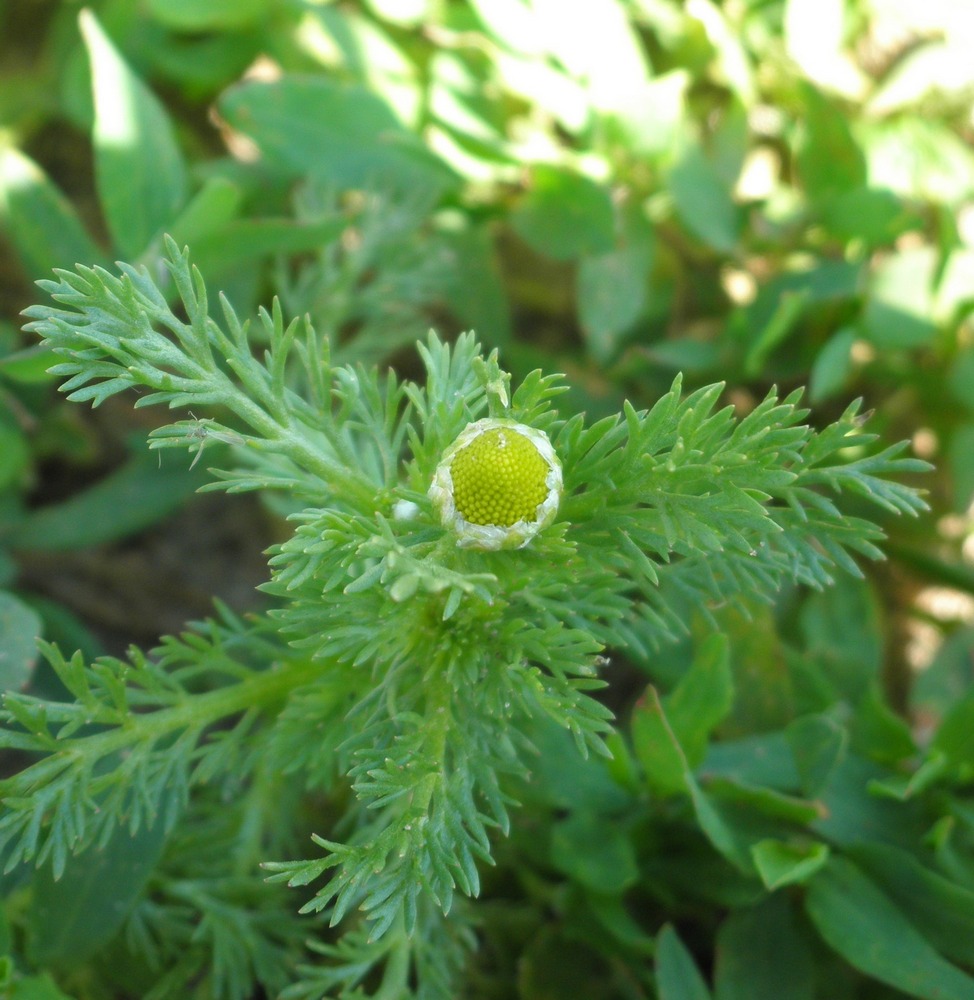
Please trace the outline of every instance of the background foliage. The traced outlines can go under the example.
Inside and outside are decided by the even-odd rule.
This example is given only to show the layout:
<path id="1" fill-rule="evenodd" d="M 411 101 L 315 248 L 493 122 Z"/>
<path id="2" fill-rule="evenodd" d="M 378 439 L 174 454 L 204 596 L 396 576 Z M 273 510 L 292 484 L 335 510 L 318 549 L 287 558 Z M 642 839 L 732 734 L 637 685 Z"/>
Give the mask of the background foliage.
<path id="1" fill-rule="evenodd" d="M 598 417 L 657 402 L 680 370 L 688 391 L 726 378 L 726 397 L 745 415 L 775 386 L 808 386 L 814 424 L 825 427 L 861 395 L 883 439 L 909 438 L 938 471 L 924 480 L 934 512 L 917 522 L 889 521 L 889 561 L 820 593 L 786 585 L 771 608 L 741 597 L 715 612 L 721 638 L 686 611 L 690 635 L 647 657 L 612 650 L 608 702 L 619 720 L 612 761 L 580 760 L 558 730 L 534 733 L 538 762 L 473 908 L 460 908 L 454 933 L 480 941 L 464 982 L 475 997 L 842 998 L 974 997 L 974 914 L 970 504 L 974 493 L 974 171 L 970 16 L 952 0 L 687 0 L 373 0 L 330 5 L 282 0 L 111 0 L 80 16 L 76 4 L 9 0 L 0 7 L 0 586 L 0 680 L 5 688 L 57 695 L 53 672 L 35 662 L 37 634 L 88 657 L 179 628 L 181 618 L 207 612 L 150 583 L 188 532 L 190 553 L 214 544 L 213 512 L 189 497 L 207 479 L 201 465 L 147 455 L 145 438 L 157 423 L 109 400 L 100 420 L 54 398 L 51 353 L 20 333 L 18 312 L 36 297 L 28 282 L 58 268 L 126 259 L 162 276 L 163 233 L 192 246 L 195 263 L 243 317 L 277 293 L 286 317 L 308 314 L 339 362 L 382 362 L 419 376 L 412 345 L 433 325 L 445 335 L 472 327 L 520 379 L 533 368 L 569 373 L 560 409 Z M 121 955 L 161 940 L 182 953 L 201 996 L 246 996 L 279 960 L 312 962 L 300 942 L 326 933 L 293 918 L 293 892 L 238 875 L 208 885 L 197 842 L 118 836 L 56 882 L 48 870 L 4 876 L 12 997 L 141 995 Z M 228 547 L 255 552 L 287 536 L 283 498 L 236 507 Z M 259 567 L 235 590 L 225 560 L 186 586 L 252 608 Z M 211 857 L 236 850 L 243 873 L 249 857 L 212 808 Z M 150 589 L 149 609 L 77 596 Z M 161 856 L 183 878 L 156 885 L 150 871 Z M 306 845 L 278 844 L 278 856 L 300 856 Z"/>

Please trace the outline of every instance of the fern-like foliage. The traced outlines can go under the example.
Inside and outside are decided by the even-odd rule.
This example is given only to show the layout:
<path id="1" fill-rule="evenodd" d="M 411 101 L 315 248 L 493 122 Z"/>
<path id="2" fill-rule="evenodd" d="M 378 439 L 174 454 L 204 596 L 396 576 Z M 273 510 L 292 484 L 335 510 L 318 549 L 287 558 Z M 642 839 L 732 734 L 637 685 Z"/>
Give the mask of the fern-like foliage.
<path id="1" fill-rule="evenodd" d="M 94 403 L 131 388 L 141 392 L 136 405 L 162 404 L 200 414 L 154 431 L 152 447 L 185 448 L 196 461 L 211 438 L 225 443 L 230 467 L 213 471 L 215 488 L 288 490 L 296 507 L 293 536 L 272 550 L 267 591 L 278 601 L 268 620 L 207 624 L 144 655 L 87 664 L 48 648 L 47 655 L 74 700 L 59 704 L 13 694 L 5 700 L 0 745 L 42 756 L 0 784 L 4 805 L 0 828 L 8 865 L 51 858 L 57 869 L 122 823 L 204 831 L 196 800 L 224 786 L 241 803 L 273 773 L 298 793 L 285 814 L 257 807 L 228 812 L 253 850 L 234 878 L 262 860 L 273 881 L 304 888 L 304 909 L 350 928 L 346 936 L 314 945 L 325 965 L 300 971 L 283 996 L 451 996 L 450 972 L 462 958 L 462 924 L 443 924 L 458 892 L 475 897 L 494 834 L 509 826 L 508 778 L 529 766 L 528 720 L 547 715 L 572 733 L 580 752 L 604 754 L 612 715 L 596 697 L 606 646 L 647 654 L 691 617 L 743 592 L 768 597 L 786 580 L 823 587 L 837 570 L 857 573 L 856 556 L 878 557 L 879 527 L 845 512 L 846 497 L 884 512 L 915 514 L 924 502 L 895 478 L 926 467 L 892 447 L 875 455 L 854 406 L 823 432 L 808 427 L 797 393 L 780 400 L 772 394 L 742 418 L 720 402 L 719 384 L 682 396 L 679 379 L 649 412 L 633 409 L 593 424 L 558 411 L 559 379 L 534 372 L 512 391 L 510 376 L 466 334 L 450 348 L 432 336 L 419 350 L 427 375 L 421 384 L 401 383 L 393 373 L 330 364 L 327 343 L 306 322 L 285 323 L 279 307 L 260 314 L 256 336 L 221 299 L 222 322 L 210 315 L 205 285 L 184 252 L 169 244 L 168 266 L 184 320 L 146 272 L 122 265 L 120 276 L 85 266 L 42 285 L 58 304 L 31 308 L 32 326 L 57 352 L 69 398 Z M 483 552 L 462 549 L 438 520 L 426 493 L 443 451 L 468 424 L 489 414 L 527 423 L 548 433 L 564 467 L 565 493 L 557 521 L 521 551 Z M 211 933 L 214 996 L 243 997 L 241 980 L 230 975 L 240 883 L 176 871 L 134 913 L 128 932 L 131 946 L 151 950 L 154 923 L 204 913 L 199 936 Z M 276 984 L 273 957 L 291 945 L 256 918 L 235 932 L 268 961 L 243 977 Z M 307 835 L 304 794 L 325 795 L 334 805 L 313 837 L 321 853 L 294 861 L 295 837 Z"/>

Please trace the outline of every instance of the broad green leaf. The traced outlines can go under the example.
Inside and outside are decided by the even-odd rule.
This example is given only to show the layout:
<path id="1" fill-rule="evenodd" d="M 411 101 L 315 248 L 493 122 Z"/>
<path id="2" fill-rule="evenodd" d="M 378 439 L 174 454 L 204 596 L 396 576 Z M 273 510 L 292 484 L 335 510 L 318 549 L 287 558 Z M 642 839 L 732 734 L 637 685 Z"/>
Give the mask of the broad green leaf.
<path id="1" fill-rule="evenodd" d="M 38 654 L 37 640 L 42 631 L 40 618 L 34 611 L 13 595 L 5 591 L 0 591 L 0 692 L 21 690 L 29 681 Z"/>
<path id="2" fill-rule="evenodd" d="M 601 365 L 612 359 L 619 349 L 622 337 L 641 315 L 647 300 L 650 255 L 647 249 L 637 246 L 630 246 L 607 254 L 583 257 L 580 263 L 576 283 L 576 296 L 579 319 L 590 353 Z"/>
<path id="3" fill-rule="evenodd" d="M 473 330 L 487 342 L 503 349 L 511 339 L 511 318 L 506 289 L 501 277 L 495 253 L 492 235 L 485 226 L 441 234 L 455 262 L 446 275 L 447 283 L 443 293 L 450 308 L 461 321 L 462 328 Z"/>
<path id="4" fill-rule="evenodd" d="M 847 116 L 811 84 L 802 84 L 799 90 L 804 110 L 803 127 L 798 136 L 796 158 L 804 188 L 810 200 L 816 202 L 865 186 L 867 182 L 866 159 L 850 129 Z"/>
<path id="5" fill-rule="evenodd" d="M 77 215 L 73 205 L 34 162 L 13 147 L 0 148 L 0 222 L 30 278 L 46 276 L 55 267 L 69 268 L 78 263 L 92 264 L 106 263 L 103 253 L 88 235 Z"/>
<path id="6" fill-rule="evenodd" d="M 970 410 L 974 411 L 974 348 L 968 347 L 957 353 L 950 366 L 948 373 L 948 384 L 955 399 Z"/>
<path id="7" fill-rule="evenodd" d="M 59 879 L 54 879 L 49 866 L 41 867 L 35 878 L 29 920 L 31 957 L 40 964 L 74 968 L 112 939 L 135 903 L 158 862 L 165 844 L 164 823 L 158 821 L 148 828 L 142 827 L 134 837 L 123 823 L 117 826 L 107 843 L 70 858 L 64 872 Z"/>
<path id="8" fill-rule="evenodd" d="M 720 802 L 710 796 L 701 788 L 691 771 L 686 757 L 666 716 L 657 691 L 651 685 L 634 710 L 631 723 L 634 752 L 642 767 L 649 789 L 655 794 L 663 796 L 684 794 L 690 797 L 700 829 L 717 850 L 742 871 L 750 873 L 754 869 L 749 852 L 752 831 L 741 827 L 725 816 Z"/>
<path id="9" fill-rule="evenodd" d="M 222 226 L 198 237 L 192 248 L 193 258 L 200 270 L 208 275 L 221 275 L 233 272 L 243 265 L 281 255 L 289 255 L 314 251 L 336 240 L 346 228 L 347 222 L 340 218 L 327 217 L 319 221 L 301 222 L 287 218 L 255 218 L 233 219 Z"/>
<path id="10" fill-rule="evenodd" d="M 264 19 L 268 10 L 265 0 L 147 0 L 147 7 L 152 16 L 161 23 L 177 31 L 188 32 L 199 32 L 237 29 Z"/>
<path id="11" fill-rule="evenodd" d="M 243 192 L 238 185 L 220 176 L 215 176 L 207 180 L 168 228 L 169 234 L 179 246 L 189 245 L 194 251 L 195 260 L 196 243 L 230 223 L 237 215 L 243 199 Z"/>
<path id="12" fill-rule="evenodd" d="M 974 423 L 964 423 L 954 429 L 948 450 L 951 477 L 953 508 L 959 512 L 966 512 L 974 495 Z"/>
<path id="13" fill-rule="evenodd" d="M 529 190 L 512 214 L 511 223 L 518 235 L 536 251 L 557 260 L 572 260 L 587 254 L 599 254 L 611 252 L 614 242 L 614 213 L 609 191 L 603 186 L 582 175 L 566 169 L 540 165 L 534 169 Z"/>
<path id="14" fill-rule="evenodd" d="M 974 664 L 970 652 L 974 645 L 974 627 L 968 626 L 956 630 L 946 638 L 929 667 L 918 675 L 910 693 L 910 706 L 913 713 L 939 720 L 945 716 L 957 702 L 965 698 L 974 687 Z"/>
<path id="15" fill-rule="evenodd" d="M 744 371 L 750 377 L 757 377 L 765 368 L 769 357 L 778 345 L 789 337 L 805 310 L 810 294 L 803 290 L 798 292 L 783 294 L 772 316 L 754 338 L 744 360 Z"/>
<path id="16" fill-rule="evenodd" d="M 811 403 L 818 404 L 838 394 L 846 388 L 854 370 L 854 363 L 852 359 L 852 349 L 857 337 L 856 331 L 849 327 L 843 327 L 828 340 L 818 353 L 809 375 L 809 398 Z"/>
<path id="17" fill-rule="evenodd" d="M 561 726 L 546 717 L 535 720 L 528 733 L 531 743 L 540 752 L 532 764 L 532 780 L 524 790 L 519 790 L 519 797 L 531 797 L 557 809 L 586 811 L 594 815 L 618 815 L 632 808 L 632 795 L 613 779 L 608 762 L 604 758 L 593 755 L 581 759 L 569 733 Z"/>
<path id="18" fill-rule="evenodd" d="M 9 542 L 16 548 L 52 551 L 75 549 L 127 537 L 155 523 L 174 510 L 210 478 L 202 465 L 195 469 L 160 467 L 159 455 L 143 448 L 136 451 L 126 464 L 68 500 L 40 508 L 27 515 Z"/>
<path id="19" fill-rule="evenodd" d="M 890 190 L 864 187 L 847 190 L 827 198 L 817 206 L 823 223 L 831 234 L 842 241 L 861 241 L 870 247 L 890 246 L 905 230 L 922 228 L 922 218 Z"/>
<path id="20" fill-rule="evenodd" d="M 879 676 L 883 656 L 884 630 L 880 606 L 872 586 L 866 581 L 843 576 L 837 579 L 834 585 L 826 590 L 813 594 L 803 603 L 800 615 L 800 627 L 808 652 L 821 672 L 848 701 L 855 703 L 865 694 L 873 680 Z"/>
<path id="21" fill-rule="evenodd" d="M 619 895 L 638 881 L 639 873 L 634 848 L 625 828 L 617 819 L 600 817 L 586 811 L 579 811 L 556 823 L 552 831 L 551 848 L 551 861 L 563 874 L 598 893 L 608 895 Z"/>
<path id="22" fill-rule="evenodd" d="M 771 892 L 785 885 L 806 883 L 826 862 L 830 854 L 828 846 L 818 841 L 799 842 L 765 839 L 753 845 L 751 851 L 755 866 L 766 888 Z"/>
<path id="23" fill-rule="evenodd" d="M 378 187 L 400 190 L 442 191 L 456 186 L 457 176 L 424 146 L 421 140 L 401 124 L 385 101 L 364 88 L 318 77 L 286 76 L 274 82 L 248 81 L 229 88 L 219 100 L 220 112 L 232 126 L 252 138 L 272 168 L 297 177 L 308 176 L 355 189 Z"/>
<path id="24" fill-rule="evenodd" d="M 692 234 L 716 250 L 728 254 L 737 246 L 741 225 L 741 213 L 733 198 L 731 188 L 721 177 L 699 143 L 693 140 L 687 144 L 676 162 L 667 173 L 666 185 L 673 198 L 677 213 L 684 224 Z"/>
<path id="25" fill-rule="evenodd" d="M 826 943 L 859 971 L 912 996 L 928 1000 L 974 1000 L 974 980 L 940 955 L 885 893 L 851 861 L 833 856 L 809 884 L 805 902 L 807 914 Z"/>
<path id="26" fill-rule="evenodd" d="M 889 769 L 850 753 L 835 767 L 828 784 L 818 796 L 824 807 L 823 816 L 810 826 L 815 832 L 836 845 L 847 846 L 869 839 L 904 847 L 916 843 L 926 834 L 928 826 L 921 804 L 913 800 L 897 801 L 873 792 L 873 783 L 887 781 L 895 775 Z"/>
<path id="27" fill-rule="evenodd" d="M 0 492 L 21 480 L 30 462 L 31 454 L 24 432 L 12 422 L 6 419 L 4 414 L 0 411 Z"/>
<path id="28" fill-rule="evenodd" d="M 39 345 L 33 345 L 0 358 L 0 379 L 6 379 L 28 385 L 55 381 L 53 376 L 49 375 L 47 370 L 58 362 L 58 358 L 50 349 Z"/>
<path id="29" fill-rule="evenodd" d="M 705 785 L 708 794 L 712 800 L 726 802 L 745 807 L 750 811 L 798 825 L 813 823 L 822 813 L 821 807 L 815 803 L 768 788 L 757 785 L 753 785 L 727 777 L 713 777 L 705 776 Z"/>
<path id="30" fill-rule="evenodd" d="M 725 919 L 717 934 L 714 992 L 716 1000 L 814 1000 L 814 959 L 809 943 L 801 931 L 792 909 L 790 898 L 785 893 L 775 893 L 754 907 L 735 911 Z"/>
<path id="31" fill-rule="evenodd" d="M 827 715 L 806 715 L 797 719 L 787 727 L 786 734 L 801 780 L 803 793 L 811 797 L 817 796 L 828 784 L 834 771 L 846 754 L 849 742 L 848 731 Z"/>
<path id="32" fill-rule="evenodd" d="M 734 697 L 734 685 L 730 667 L 727 637 L 716 632 L 704 641 L 689 670 L 676 687 L 664 700 L 666 716 L 691 768 L 698 766 L 704 757 L 710 732 L 730 713 Z"/>
<path id="33" fill-rule="evenodd" d="M 943 753 L 952 763 L 974 766 L 974 690 L 968 690 L 947 712 L 934 735 L 932 746 Z"/>
<path id="34" fill-rule="evenodd" d="M 3 995 L 6 1000 L 73 1000 L 73 998 L 59 989 L 51 977 L 46 973 L 41 975 L 18 978 L 8 987 L 9 991 Z"/>
<path id="35" fill-rule="evenodd" d="M 967 966 L 974 966 L 974 892 L 925 866 L 910 852 L 883 844 L 870 843 L 852 848 L 854 859 L 883 889 L 903 911 L 932 945 L 952 960 Z"/>
<path id="36" fill-rule="evenodd" d="M 858 705 L 850 729 L 852 738 L 851 745 L 853 751 L 861 755 L 884 763 L 895 764 L 913 757 L 918 752 L 909 725 L 902 717 L 893 712 L 885 700 L 877 683 L 873 683 Z"/>
<path id="37" fill-rule="evenodd" d="M 885 260 L 874 270 L 867 293 L 867 299 L 863 317 L 864 333 L 877 348 L 909 348 L 925 346 L 931 342 L 937 333 L 937 327 L 932 319 L 937 259 L 935 250 L 931 247 L 918 247 L 896 252 Z"/>
<path id="38" fill-rule="evenodd" d="M 124 61 L 91 12 L 85 10 L 79 18 L 90 61 L 95 109 L 94 140 L 96 177 L 101 205 L 115 243 L 126 257 L 134 260 L 175 219 L 186 197 L 186 168 L 167 113 L 159 101 Z"/>
<path id="39" fill-rule="evenodd" d="M 724 740 L 710 743 L 700 771 L 709 775 L 719 775 L 752 785 L 765 787 L 785 792 L 796 791 L 800 786 L 799 775 L 784 732 L 761 733 L 734 740 Z"/>
<path id="40" fill-rule="evenodd" d="M 900 801 L 905 801 L 923 793 L 951 775 L 953 769 L 949 758 L 941 751 L 934 747 L 927 750 L 921 763 L 908 774 L 899 773 L 885 779 L 878 779 L 870 782 L 869 789 L 874 795 L 885 795 Z"/>
<path id="41" fill-rule="evenodd" d="M 650 687 L 643 698 L 638 702 L 632 714 L 631 729 L 635 755 L 641 766 L 648 786 L 656 795 L 670 795 L 687 792 L 687 762 L 665 717 L 662 704 L 655 689 Z"/>
<path id="42" fill-rule="evenodd" d="M 710 1000 L 710 993 L 700 972 L 692 957 L 671 925 L 667 924 L 662 929 L 657 938 L 656 965 L 655 971 L 659 1000 Z"/>

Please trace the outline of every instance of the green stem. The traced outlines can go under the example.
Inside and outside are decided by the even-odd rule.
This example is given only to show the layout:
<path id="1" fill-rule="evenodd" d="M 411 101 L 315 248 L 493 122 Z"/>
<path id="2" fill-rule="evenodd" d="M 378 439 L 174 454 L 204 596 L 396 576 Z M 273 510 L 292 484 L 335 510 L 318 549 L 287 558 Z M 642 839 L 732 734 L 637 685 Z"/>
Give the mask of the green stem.
<path id="1" fill-rule="evenodd" d="M 194 729 L 201 730 L 217 721 L 263 703 L 273 702 L 304 682 L 312 679 L 321 669 L 319 665 L 300 660 L 279 668 L 271 668 L 230 686 L 206 693 L 190 695 L 180 704 L 153 712 L 132 715 L 124 725 L 101 733 L 69 739 L 51 756 L 99 760 L 136 742 L 154 743 L 173 731 Z M 35 768 L 42 768 L 47 762 L 43 760 L 19 774 L 18 779 L 28 778 L 27 787 L 33 786 L 30 776 L 36 776 Z"/>

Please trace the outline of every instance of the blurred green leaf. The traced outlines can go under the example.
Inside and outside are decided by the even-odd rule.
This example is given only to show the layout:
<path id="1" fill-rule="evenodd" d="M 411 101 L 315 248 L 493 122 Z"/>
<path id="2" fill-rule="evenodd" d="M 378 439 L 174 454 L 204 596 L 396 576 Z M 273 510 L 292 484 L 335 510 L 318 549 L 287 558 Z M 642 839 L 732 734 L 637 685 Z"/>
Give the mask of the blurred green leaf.
<path id="1" fill-rule="evenodd" d="M 932 247 L 920 247 L 896 252 L 881 263 L 871 275 L 863 318 L 864 333 L 877 348 L 910 348 L 928 345 L 938 332 L 932 319 L 934 286 L 937 264 L 936 253 Z"/>
<path id="2" fill-rule="evenodd" d="M 710 733 L 730 712 L 734 697 L 733 679 L 730 667 L 727 637 L 716 632 L 703 642 L 690 668 L 673 691 L 664 700 L 666 716 L 691 768 L 695 768 L 703 761 Z"/>
<path id="3" fill-rule="evenodd" d="M 30 449 L 23 431 L 11 421 L 4 419 L 4 415 L 0 411 L 0 490 L 4 490 L 20 480 L 30 461 L 31 456 Z"/>
<path id="4" fill-rule="evenodd" d="M 634 752 L 643 770 L 649 788 L 655 793 L 661 795 L 679 794 L 687 791 L 687 762 L 665 717 L 662 704 L 654 688 L 649 688 L 633 711 L 631 724 Z"/>
<path id="5" fill-rule="evenodd" d="M 731 253 L 737 245 L 741 227 L 741 211 L 734 201 L 730 187 L 721 177 L 697 140 L 687 144 L 667 175 L 666 184 L 673 198 L 677 213 L 690 232 L 712 248 L 723 253 Z"/>
<path id="6" fill-rule="evenodd" d="M 898 801 L 872 793 L 873 783 L 887 781 L 896 774 L 874 762 L 850 753 L 844 756 L 833 770 L 827 785 L 817 797 L 822 804 L 822 816 L 811 825 L 812 829 L 834 845 L 846 846 L 870 840 L 906 847 L 918 843 L 927 832 L 929 825 L 922 803 L 914 801 Z"/>
<path id="7" fill-rule="evenodd" d="M 666 924 L 657 936 L 656 977 L 659 1000 L 710 1000 L 710 993 L 702 976 L 692 957 L 671 925 Z"/>
<path id="8" fill-rule="evenodd" d="M 610 253 L 614 244 L 614 212 L 608 189 L 584 176 L 565 169 L 548 166 L 538 166 L 532 172 L 529 190 L 511 216 L 511 224 L 519 236 L 537 252 L 556 260 L 572 260 L 583 256 Z"/>
<path id="9" fill-rule="evenodd" d="M 637 881 L 639 874 L 634 848 L 626 831 L 617 820 L 597 816 L 582 810 L 555 824 L 552 832 L 551 859 L 556 868 L 575 881 L 601 894 L 618 895 Z"/>
<path id="10" fill-rule="evenodd" d="M 797 142 L 796 159 L 804 189 L 811 201 L 816 202 L 851 191 L 865 187 L 867 182 L 866 160 L 862 150 L 852 134 L 847 116 L 811 84 L 801 83 L 799 88 L 804 114 Z"/>
<path id="11" fill-rule="evenodd" d="M 750 872 L 754 868 L 749 853 L 750 831 L 739 827 L 725 815 L 720 801 L 701 788 L 691 771 L 684 753 L 669 723 L 655 688 L 649 687 L 633 713 L 631 722 L 634 751 L 642 767 L 649 789 L 656 795 L 689 794 L 700 829 L 717 850 L 741 871 Z M 734 798 L 750 800 L 749 792 L 735 789 Z"/>
<path id="12" fill-rule="evenodd" d="M 921 217 L 910 209 L 890 190 L 866 187 L 850 189 L 826 198 L 817 206 L 823 223 L 834 238 L 847 242 L 860 240 L 870 247 L 877 247 L 892 244 L 906 229 L 922 227 Z"/>
<path id="13" fill-rule="evenodd" d="M 927 1000 L 972 1000 L 974 996 L 974 980 L 940 955 L 919 932 L 898 907 L 851 861 L 833 856 L 810 883 L 805 903 L 808 916 L 828 945 L 860 971 L 909 995 Z"/>
<path id="14" fill-rule="evenodd" d="M 804 291 L 782 294 L 775 312 L 753 340 L 744 360 L 745 374 L 753 379 L 765 368 L 769 357 L 776 347 L 791 334 L 804 311 L 809 298 L 809 292 Z"/>
<path id="15" fill-rule="evenodd" d="M 101 205 L 116 245 L 127 258 L 135 259 L 174 220 L 186 197 L 186 168 L 167 113 L 162 104 L 127 65 L 103 30 L 92 12 L 85 10 L 80 16 L 80 24 L 90 60 L 95 108 L 94 140 L 96 175 Z"/>
<path id="16" fill-rule="evenodd" d="M 449 306 L 465 327 L 473 330 L 486 342 L 504 349 L 511 339 L 512 324 L 507 295 L 498 267 L 491 232 L 485 227 L 470 228 L 441 234 L 453 258 L 454 266 L 449 269 L 444 293 Z"/>
<path id="17" fill-rule="evenodd" d="M 966 512 L 974 496 L 974 423 L 964 423 L 953 430 L 948 448 L 949 467 L 952 487 L 953 509 L 961 513 Z"/>
<path id="18" fill-rule="evenodd" d="M 355 189 L 380 187 L 399 191 L 412 189 L 442 191 L 455 187 L 458 177 L 439 159 L 432 154 L 417 136 L 402 126 L 386 102 L 364 88 L 317 77 L 287 76 L 274 82 L 250 81 L 235 85 L 223 94 L 219 103 L 220 112 L 232 126 L 252 138 L 273 168 L 298 177 L 308 176 Z"/>
<path id="19" fill-rule="evenodd" d="M 845 755 L 848 745 L 848 731 L 827 715 L 807 715 L 793 721 L 787 728 L 786 734 L 801 780 L 803 793 L 811 797 L 817 796 L 828 783 L 834 771 Z"/>
<path id="20" fill-rule="evenodd" d="M 950 708 L 942 719 L 932 740 L 932 747 L 940 751 L 953 763 L 974 767 L 974 690 L 968 690 Z"/>
<path id="21" fill-rule="evenodd" d="M 590 354 L 598 362 L 604 364 L 618 352 L 621 337 L 639 318 L 646 303 L 650 255 L 646 247 L 630 246 L 607 254 L 583 257 L 580 263 L 576 284 L 576 295 L 579 320 L 586 338 Z"/>
<path id="22" fill-rule="evenodd" d="M 910 852 L 887 845 L 868 843 L 853 848 L 852 853 L 857 864 L 883 888 L 933 946 L 953 960 L 967 966 L 974 965 L 974 892 L 924 865 Z"/>
<path id="23" fill-rule="evenodd" d="M 9 992 L 4 994 L 4 1000 L 75 1000 L 71 996 L 61 991 L 49 975 L 44 974 L 36 976 L 29 976 L 17 979 L 8 987 Z"/>
<path id="24" fill-rule="evenodd" d="M 909 724 L 889 707 L 881 692 L 878 683 L 873 683 L 858 704 L 851 725 L 851 746 L 854 752 L 878 761 L 891 764 L 910 758 L 918 751 L 912 736 Z"/>
<path id="25" fill-rule="evenodd" d="M 884 628 L 880 606 L 873 588 L 867 581 L 841 577 L 829 589 L 811 595 L 803 604 L 800 614 L 800 629 L 805 641 L 807 651 L 819 670 L 849 702 L 857 702 L 879 674 L 883 658 Z"/>
<path id="26" fill-rule="evenodd" d="M 16 548 L 49 551 L 67 550 L 99 544 L 127 537 L 155 523 L 174 510 L 210 478 L 204 468 L 162 468 L 159 453 L 140 448 L 124 465 L 73 497 L 59 503 L 39 508 L 26 516 L 8 542 Z"/>
<path id="27" fill-rule="evenodd" d="M 301 222 L 288 218 L 251 218 L 233 219 L 218 228 L 198 237 L 193 247 L 193 258 L 199 268 L 208 274 L 223 275 L 231 272 L 242 265 L 279 255 L 290 255 L 315 251 L 337 239 L 347 226 L 347 220 L 340 218 L 327 217 L 318 221 Z"/>
<path id="28" fill-rule="evenodd" d="M 830 854 L 828 846 L 818 841 L 796 842 L 768 839 L 755 843 L 751 850 L 755 866 L 766 888 L 770 893 L 785 885 L 804 884 L 826 863 Z"/>
<path id="29" fill-rule="evenodd" d="M 852 350 L 857 335 L 855 329 L 848 327 L 843 327 L 828 340 L 818 353 L 810 373 L 809 384 L 809 399 L 811 403 L 818 404 L 833 397 L 846 388 L 854 369 Z"/>
<path id="30" fill-rule="evenodd" d="M 217 31 L 238 28 L 264 18 L 268 9 L 265 0 L 147 0 L 147 8 L 151 15 L 161 23 L 177 31 L 190 32 Z"/>
<path id="31" fill-rule="evenodd" d="M 809 944 L 800 931 L 787 895 L 777 892 L 752 908 L 735 911 L 725 919 L 717 933 L 714 1000 L 756 1000 L 760 998 L 779 1000 L 814 1000 L 814 958 Z"/>
<path id="32" fill-rule="evenodd" d="M 42 630 L 40 617 L 29 607 L 9 592 L 0 590 L 0 692 L 21 690 L 26 686 L 31 676 L 38 655 L 37 642 Z"/>
<path id="33" fill-rule="evenodd" d="M 974 688 L 974 658 L 970 655 L 974 645 L 974 627 L 967 626 L 958 629 L 947 636 L 930 665 L 917 678 L 911 690 L 910 706 L 913 713 L 924 719 L 926 725 L 936 723 Z"/>
<path id="34" fill-rule="evenodd" d="M 30 954 L 36 963 L 64 968 L 76 967 L 114 937 L 143 890 L 165 847 L 164 823 L 158 819 L 148 830 L 144 826 L 134 835 L 123 825 L 118 825 L 106 843 L 70 858 L 63 874 L 55 880 L 48 865 L 40 869 L 35 880 L 29 916 Z"/>
<path id="35" fill-rule="evenodd" d="M 57 358 L 51 350 L 39 345 L 33 345 L 0 358 L 0 377 L 16 382 L 28 385 L 55 381 L 53 377 L 46 371 L 57 362 Z"/>
<path id="36" fill-rule="evenodd" d="M 195 258 L 196 244 L 230 223 L 237 215 L 243 199 L 243 193 L 240 186 L 225 178 L 217 176 L 208 179 L 168 227 L 168 234 L 181 246 L 190 245 L 193 249 Z"/>
<path id="37" fill-rule="evenodd" d="M 0 148 L 0 225 L 6 232 L 27 273 L 31 278 L 44 277 L 55 267 L 71 267 L 78 263 L 106 263 L 104 255 L 87 233 L 72 204 L 49 178 L 31 159 L 12 147 Z"/>

